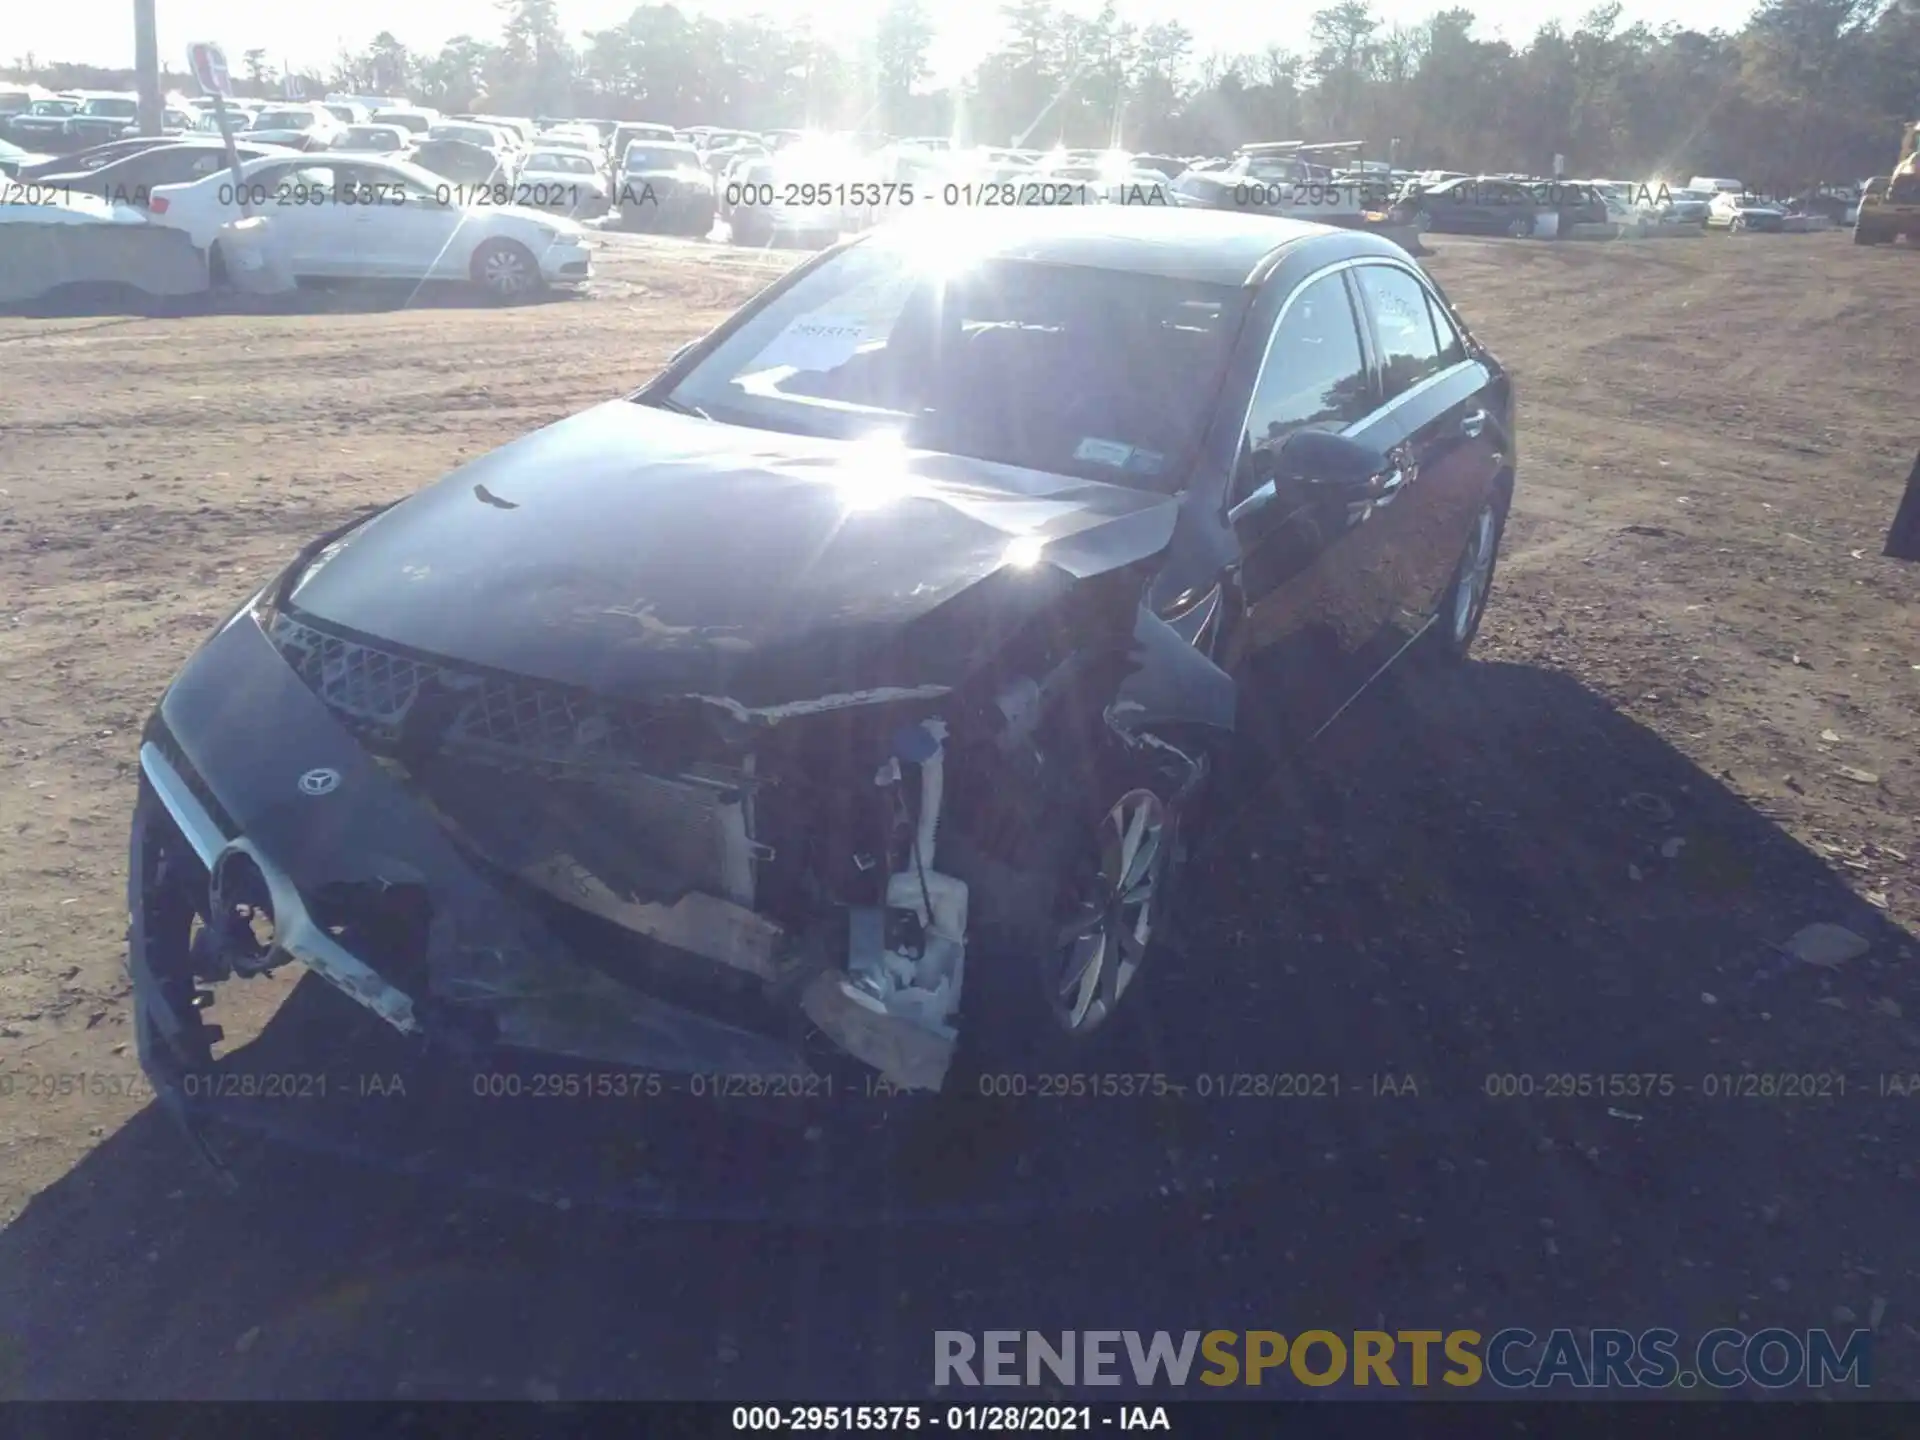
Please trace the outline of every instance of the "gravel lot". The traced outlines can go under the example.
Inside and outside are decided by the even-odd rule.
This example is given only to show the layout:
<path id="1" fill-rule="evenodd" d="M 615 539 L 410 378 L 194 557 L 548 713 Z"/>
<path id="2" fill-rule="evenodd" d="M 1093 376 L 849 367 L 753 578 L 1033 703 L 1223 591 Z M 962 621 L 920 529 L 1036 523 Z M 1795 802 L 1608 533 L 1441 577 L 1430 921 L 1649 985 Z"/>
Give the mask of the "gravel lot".
<path id="1" fill-rule="evenodd" d="M 1920 1396 L 1917 1095 L 1885 1094 L 1883 1077 L 1920 1074 L 1920 570 L 1878 557 L 1915 445 L 1912 377 L 1920 371 L 1920 261 L 1907 249 L 1857 251 L 1840 235 L 1553 245 L 1436 238 L 1430 267 L 1521 383 L 1519 500 L 1477 663 L 1446 683 L 1397 687 L 1360 707 L 1315 766 L 1248 796 L 1208 863 L 1211 918 L 1153 981 L 1156 1063 L 1171 1070 L 1339 1073 L 1341 1100 L 1188 1100 L 1151 1118 L 1125 1101 L 958 1106 L 934 1120 L 916 1191 L 967 1197 L 970 1157 L 998 1147 L 1099 1157 L 1091 1183 L 1023 1221 L 836 1228 L 649 1220 L 473 1194 L 317 1159 L 264 1159 L 237 1196 L 215 1191 L 138 1087 L 122 961 L 125 847 L 139 726 L 168 677 L 205 632 L 311 535 L 519 434 L 637 385 L 793 258 L 615 236 L 591 296 L 516 309 L 319 302 L 281 313 L 0 320 L 0 1220 L 0 1396 L 917 1398 L 930 1382 L 933 1329 L 1438 1327 L 1875 1325 L 1875 1393 Z M 1549 1074 L 1670 1074 L 1668 1099 L 1546 1098 Z M 1777 948 L 1812 921 L 1844 924 L 1871 947 L 1832 969 L 1795 961 Z M 1844 1076 L 1826 1099 L 1707 1095 L 1744 1073 Z M 284 988 L 259 981 L 236 1011 L 264 1021 Z M 1488 1076 L 1538 1076 L 1532 1098 L 1490 1098 Z"/>

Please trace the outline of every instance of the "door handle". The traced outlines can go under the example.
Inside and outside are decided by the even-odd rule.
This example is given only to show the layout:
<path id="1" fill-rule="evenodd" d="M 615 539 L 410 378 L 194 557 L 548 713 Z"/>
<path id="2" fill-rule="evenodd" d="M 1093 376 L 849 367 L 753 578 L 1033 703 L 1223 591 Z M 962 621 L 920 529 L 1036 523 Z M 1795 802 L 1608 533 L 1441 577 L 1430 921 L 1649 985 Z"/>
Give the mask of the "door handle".
<path id="1" fill-rule="evenodd" d="M 1393 469 L 1375 478 L 1369 483 L 1364 497 L 1349 503 L 1347 508 L 1349 523 L 1359 523 L 1370 517 L 1374 511 L 1390 503 L 1411 479 L 1411 473 L 1406 467 L 1397 465 Z"/>
<path id="2" fill-rule="evenodd" d="M 1404 465 L 1397 465 L 1392 469 L 1376 479 L 1373 484 L 1369 503 L 1375 506 L 1387 505 L 1412 479 L 1412 471 Z"/>
<path id="3" fill-rule="evenodd" d="M 1462 418 L 1460 425 L 1461 434 L 1467 438 L 1478 438 L 1484 430 L 1488 417 L 1485 410 L 1477 410 Z"/>

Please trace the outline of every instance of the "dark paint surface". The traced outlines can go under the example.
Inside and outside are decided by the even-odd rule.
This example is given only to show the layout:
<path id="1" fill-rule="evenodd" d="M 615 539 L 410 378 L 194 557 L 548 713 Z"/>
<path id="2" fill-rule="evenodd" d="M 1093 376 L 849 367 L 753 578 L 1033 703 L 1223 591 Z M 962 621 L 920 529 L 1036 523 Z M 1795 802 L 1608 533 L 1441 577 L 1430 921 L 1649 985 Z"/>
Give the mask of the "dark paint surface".
<path id="1" fill-rule="evenodd" d="M 373 520 L 313 566 L 291 591 L 291 605 L 315 618 L 431 654 L 632 698 L 673 692 L 723 695 L 749 705 L 778 704 L 868 687 L 956 684 L 989 641 L 1057 599 L 1072 582 L 1150 558 L 1168 544 L 1176 514 L 1171 497 L 943 456 L 890 452 L 722 425 L 622 401 L 600 406 L 503 447 Z M 1041 563 L 1021 565 L 1008 548 L 1025 536 L 1046 543 Z"/>

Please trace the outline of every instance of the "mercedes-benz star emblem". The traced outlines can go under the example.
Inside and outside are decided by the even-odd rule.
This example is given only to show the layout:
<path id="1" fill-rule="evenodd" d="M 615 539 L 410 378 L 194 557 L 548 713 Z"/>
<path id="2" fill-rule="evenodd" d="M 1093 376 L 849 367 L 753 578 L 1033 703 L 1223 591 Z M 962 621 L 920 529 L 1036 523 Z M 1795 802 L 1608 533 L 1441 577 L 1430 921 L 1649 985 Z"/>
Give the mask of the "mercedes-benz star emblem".
<path id="1" fill-rule="evenodd" d="M 330 768 L 317 768 L 308 771 L 300 777 L 299 786 L 303 793 L 314 796 L 324 795 L 336 789 L 341 779 L 339 772 Z"/>

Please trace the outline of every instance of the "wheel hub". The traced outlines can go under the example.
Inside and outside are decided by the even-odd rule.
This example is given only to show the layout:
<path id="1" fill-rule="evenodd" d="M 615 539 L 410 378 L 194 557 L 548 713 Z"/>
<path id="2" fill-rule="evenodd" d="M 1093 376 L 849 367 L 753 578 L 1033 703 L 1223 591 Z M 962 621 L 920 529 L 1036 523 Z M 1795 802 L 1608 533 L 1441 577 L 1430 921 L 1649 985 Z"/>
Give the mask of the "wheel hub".
<path id="1" fill-rule="evenodd" d="M 1495 507 L 1489 503 L 1476 519 L 1463 565 L 1461 582 L 1456 593 L 1453 623 L 1455 641 L 1465 641 L 1478 617 L 1486 597 L 1497 547 L 1496 536 L 1497 529 Z"/>
<path id="2" fill-rule="evenodd" d="M 524 282 L 524 268 L 518 256 L 510 252 L 503 251 L 489 255 L 485 263 L 485 270 L 489 283 L 503 292 L 510 293 L 519 290 Z"/>
<path id="3" fill-rule="evenodd" d="M 1135 789 L 1118 798 L 1098 825 L 1095 838 L 1098 867 L 1084 881 L 1048 964 L 1047 999 L 1057 1022 L 1071 1033 L 1088 1033 L 1109 1019 L 1145 958 L 1157 909 L 1158 889 L 1171 836 L 1166 805 L 1151 790 Z"/>

